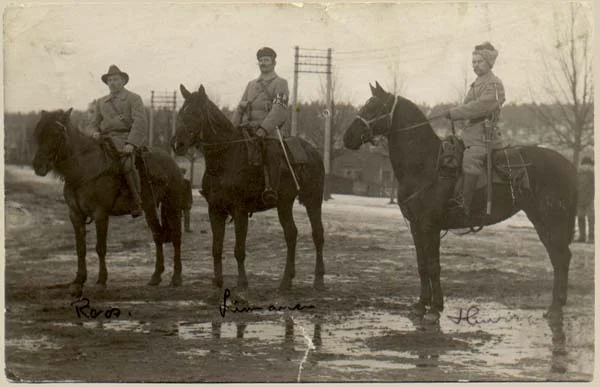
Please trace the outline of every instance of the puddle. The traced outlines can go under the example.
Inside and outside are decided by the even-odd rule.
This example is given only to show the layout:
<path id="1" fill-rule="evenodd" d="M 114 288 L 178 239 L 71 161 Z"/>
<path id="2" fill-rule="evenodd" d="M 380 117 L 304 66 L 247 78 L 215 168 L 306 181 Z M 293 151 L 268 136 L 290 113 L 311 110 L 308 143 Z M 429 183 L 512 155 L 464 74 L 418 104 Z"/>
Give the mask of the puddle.
<path id="1" fill-rule="evenodd" d="M 39 338 L 23 337 L 25 338 L 11 339 L 7 338 L 5 342 L 5 347 L 15 347 L 21 350 L 30 352 L 34 352 L 42 350 L 57 350 L 62 349 L 62 346 L 55 344 L 49 337 L 43 336 Z"/>
<path id="2" fill-rule="evenodd" d="M 479 380 L 591 380 L 593 373 L 594 349 L 585 333 L 593 330 L 593 314 L 576 316 L 570 319 L 568 314 L 561 331 L 567 338 L 556 352 L 556 345 L 560 332 L 553 332 L 539 310 L 510 309 L 499 303 L 481 303 L 474 305 L 462 300 L 449 300 L 437 327 L 423 327 L 420 322 L 411 320 L 405 312 L 374 309 L 366 309 L 351 313 L 320 316 L 298 313 L 281 315 L 275 314 L 230 315 L 225 322 L 217 314 L 212 321 L 178 321 L 157 323 L 120 319 L 78 323 L 88 329 L 147 334 L 161 333 L 173 340 L 180 340 L 181 345 L 190 342 L 190 349 L 178 350 L 177 354 L 188 358 L 205 357 L 210 353 L 218 358 L 235 360 L 236 356 L 253 356 L 257 361 L 276 362 L 286 358 L 298 364 L 308 361 L 310 365 L 348 375 L 349 380 L 356 379 L 356 372 L 391 372 L 387 375 L 395 375 L 394 370 L 414 370 L 427 367 L 433 380 L 453 380 L 475 378 Z M 26 346 L 32 351 L 46 348 L 59 349 L 46 338 L 7 341 L 8 346 Z M 56 326 L 74 326 L 78 324 L 55 323 Z M 397 299 L 389 297 L 386 301 L 397 304 Z M 186 304 L 196 305 L 204 303 L 195 301 Z M 253 320 L 230 320 L 234 318 Z"/>

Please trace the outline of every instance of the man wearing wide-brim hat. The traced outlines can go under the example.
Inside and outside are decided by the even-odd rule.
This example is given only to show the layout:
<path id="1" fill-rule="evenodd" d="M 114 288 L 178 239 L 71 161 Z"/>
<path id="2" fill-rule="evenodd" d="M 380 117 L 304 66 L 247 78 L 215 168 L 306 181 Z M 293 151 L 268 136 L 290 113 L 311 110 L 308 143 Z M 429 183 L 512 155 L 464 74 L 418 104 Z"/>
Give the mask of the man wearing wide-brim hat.
<path id="1" fill-rule="evenodd" d="M 93 131 L 92 135 L 96 138 L 107 136 L 111 138 L 119 151 L 123 152 L 122 163 L 122 168 L 134 202 L 131 211 L 131 216 L 136 217 L 142 214 L 139 176 L 134 164 L 134 152 L 136 148 L 145 145 L 148 123 L 146 112 L 140 96 L 124 88 L 129 80 L 129 75 L 121 70 L 115 65 L 111 65 L 107 73 L 102 75 L 101 79 L 108 87 L 111 93 L 96 100 L 95 112 L 91 125 Z"/>

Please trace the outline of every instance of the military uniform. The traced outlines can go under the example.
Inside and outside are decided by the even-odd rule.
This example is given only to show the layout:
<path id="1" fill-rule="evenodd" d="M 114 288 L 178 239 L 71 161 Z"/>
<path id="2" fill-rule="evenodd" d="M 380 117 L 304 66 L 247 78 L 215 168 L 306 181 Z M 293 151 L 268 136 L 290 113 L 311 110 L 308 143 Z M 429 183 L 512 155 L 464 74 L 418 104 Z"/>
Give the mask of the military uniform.
<path id="1" fill-rule="evenodd" d="M 108 85 L 108 77 L 118 75 L 124 80 L 119 91 L 100 98 L 96 101 L 93 118 L 90 127 L 96 133 L 111 138 L 118 151 L 122 151 L 126 144 L 130 144 L 136 148 L 145 145 L 148 128 L 148 123 L 145 109 L 140 96 L 123 88 L 129 79 L 128 74 L 121 71 L 116 65 L 111 65 L 108 72 L 101 77 L 102 81 Z M 126 153 L 121 158 L 122 170 L 133 197 L 134 205 L 131 210 L 132 217 L 136 217 L 142 215 L 141 200 L 140 179 L 135 166 L 134 153 Z"/>
<path id="2" fill-rule="evenodd" d="M 148 124 L 146 113 L 141 97 L 133 92 L 124 89 L 116 95 L 109 95 L 99 98 L 96 102 L 94 116 L 91 125 L 93 130 L 109 137 L 114 141 L 120 151 L 127 142 L 137 147 L 145 145 L 147 136 Z"/>
<path id="3" fill-rule="evenodd" d="M 586 242 L 586 218 L 589 226 L 588 241 L 593 242 L 594 240 L 595 225 L 594 204 L 594 166 L 589 164 L 582 164 L 578 172 L 578 194 L 577 213 L 579 233 L 579 242 Z"/>
<path id="4" fill-rule="evenodd" d="M 231 119 L 233 125 L 237 127 L 242 126 L 250 127 L 259 137 L 259 142 L 261 149 L 263 162 L 265 167 L 265 189 L 261 200 L 268 206 L 275 205 L 277 200 L 281 170 L 282 150 L 279 142 L 277 130 L 281 128 L 288 118 L 288 101 L 289 91 L 287 81 L 276 74 L 274 70 L 276 54 L 271 48 L 265 47 L 258 50 L 256 57 L 260 62 L 261 58 L 268 57 L 272 58 L 271 69 L 262 70 L 263 63 L 261 66 L 261 75 L 256 79 L 249 82 L 246 87 L 240 102 L 234 112 Z M 267 133 L 265 137 L 261 131 L 260 127 Z"/>
<path id="5" fill-rule="evenodd" d="M 250 81 L 247 85 L 240 102 L 233 114 L 231 121 L 236 126 L 246 126 L 261 127 L 266 130 L 269 136 L 277 136 L 274 128 L 283 126 L 288 117 L 288 101 L 289 91 L 287 81 L 274 72 L 267 75 L 262 74 L 257 79 Z"/>
<path id="6" fill-rule="evenodd" d="M 472 174 L 481 174 L 483 171 L 483 161 L 486 155 L 486 148 L 484 126 L 485 119 L 495 117 L 496 121 L 500 113 L 500 108 L 505 100 L 505 94 L 503 85 L 500 79 L 491 71 L 479 77 L 472 83 L 465 99 L 463 105 L 449 109 L 449 113 L 452 120 L 468 120 L 467 126 L 463 131 L 462 136 L 466 147 L 463 160 L 463 169 L 465 173 Z M 503 147 L 503 143 L 498 129 L 494 130 L 491 144 L 493 149 Z"/>

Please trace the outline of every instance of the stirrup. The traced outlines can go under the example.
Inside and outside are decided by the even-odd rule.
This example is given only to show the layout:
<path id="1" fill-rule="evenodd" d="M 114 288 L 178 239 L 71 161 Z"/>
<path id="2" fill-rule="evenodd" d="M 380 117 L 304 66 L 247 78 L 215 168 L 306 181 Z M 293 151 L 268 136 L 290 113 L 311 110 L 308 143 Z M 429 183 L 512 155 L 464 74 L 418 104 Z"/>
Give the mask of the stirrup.
<path id="1" fill-rule="evenodd" d="M 132 218 L 136 218 L 144 214 L 144 212 L 141 206 L 140 205 L 136 205 L 132 210 L 131 208 L 131 214 Z"/>
<path id="2" fill-rule="evenodd" d="M 269 188 L 268 188 L 263 191 L 262 196 L 263 203 L 266 205 L 275 205 L 277 202 L 277 194 L 273 189 Z"/>

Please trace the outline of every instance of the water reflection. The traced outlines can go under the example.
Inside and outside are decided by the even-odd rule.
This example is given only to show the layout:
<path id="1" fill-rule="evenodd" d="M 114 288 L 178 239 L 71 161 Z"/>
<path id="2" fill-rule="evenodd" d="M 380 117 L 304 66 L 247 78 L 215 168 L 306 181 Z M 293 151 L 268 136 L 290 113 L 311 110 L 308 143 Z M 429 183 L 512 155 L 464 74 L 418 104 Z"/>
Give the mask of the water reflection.
<path id="1" fill-rule="evenodd" d="M 563 319 L 562 315 L 557 317 L 547 319 L 548 324 L 552 333 L 552 346 L 551 344 L 552 357 L 551 372 L 563 374 L 567 373 L 567 360 L 566 337 L 564 332 Z"/>
<path id="2" fill-rule="evenodd" d="M 286 316 L 280 321 L 266 322 L 262 321 L 258 322 L 238 321 L 225 321 L 217 318 L 210 323 L 211 330 L 210 337 L 217 340 L 224 338 L 228 338 L 232 336 L 232 325 L 235 325 L 235 337 L 238 339 L 259 338 L 261 341 L 270 342 L 280 338 L 283 349 L 295 350 L 296 335 L 303 336 L 303 343 L 302 347 L 306 347 L 306 337 L 304 337 L 305 332 L 299 332 L 295 327 L 301 324 L 295 320 L 290 316 Z M 206 337 L 205 330 L 201 328 L 209 323 L 179 323 L 179 336 L 185 339 L 194 339 Z M 322 329 L 320 320 L 316 320 L 313 324 L 313 329 L 311 341 L 315 348 L 318 349 L 322 347 L 322 339 L 321 335 Z"/>

